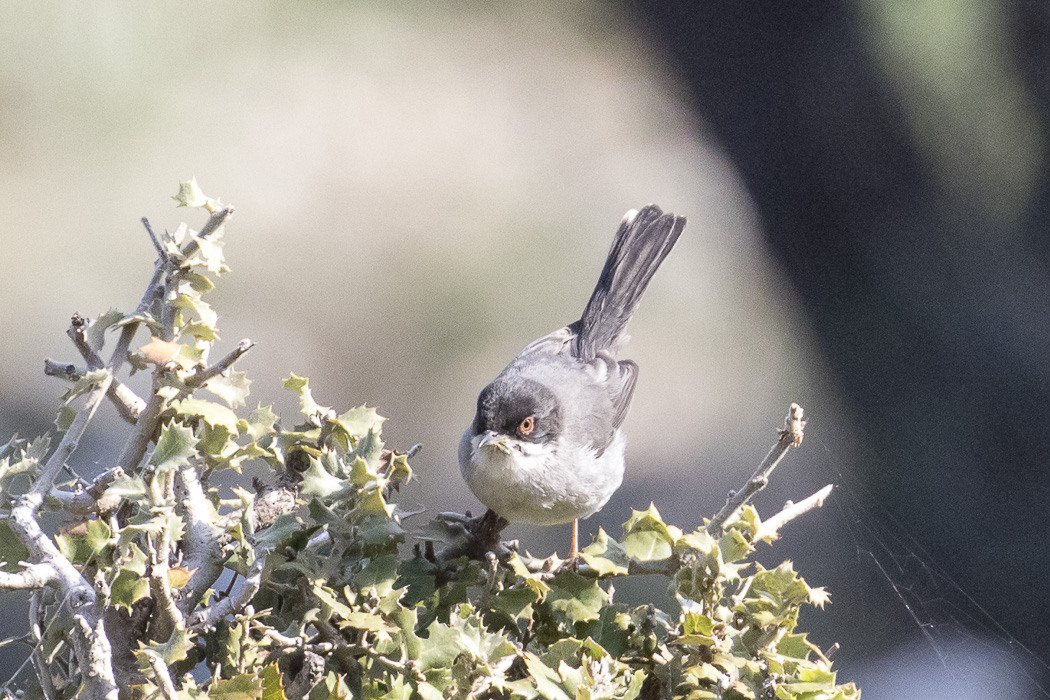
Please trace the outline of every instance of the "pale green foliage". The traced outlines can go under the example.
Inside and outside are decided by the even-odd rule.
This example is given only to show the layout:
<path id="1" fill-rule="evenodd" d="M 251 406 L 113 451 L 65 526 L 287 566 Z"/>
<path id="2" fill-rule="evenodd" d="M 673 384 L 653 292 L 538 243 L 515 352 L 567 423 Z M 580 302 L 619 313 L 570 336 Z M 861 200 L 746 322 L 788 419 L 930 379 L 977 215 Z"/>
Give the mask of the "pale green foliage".
<path id="1" fill-rule="evenodd" d="M 581 569 L 548 573 L 514 550 L 480 559 L 442 556 L 463 544 L 464 532 L 439 519 L 410 529 L 393 495 L 413 475 L 405 455 L 385 449 L 380 430 L 385 419 L 366 406 L 339 413 L 315 401 L 307 379 L 291 374 L 283 386 L 299 395 L 302 418 L 282 423 L 268 406 L 247 410 L 248 381 L 241 371 L 220 375 L 203 386 L 224 403 L 196 397 L 191 383 L 219 336 L 215 314 L 201 297 L 213 286 L 206 273 L 224 270 L 220 238 L 213 237 L 186 263 L 190 270 L 172 293 L 174 351 L 170 371 L 158 373 L 157 392 L 166 399 L 151 455 L 111 483 L 105 496 L 120 499 L 120 509 L 76 523 L 56 538 L 61 551 L 100 587 L 112 627 L 139 608 L 156 618 L 160 605 L 141 608 L 153 593 L 148 581 L 159 541 L 171 546 L 166 577 L 176 601 L 197 572 L 179 565 L 189 536 L 186 512 L 172 483 L 178 469 L 195 468 L 204 485 L 215 471 L 265 464 L 290 494 L 289 505 L 261 524 L 263 494 L 237 487 L 234 499 L 208 488 L 212 527 L 226 570 L 243 580 L 261 565 L 261 585 L 250 601 L 219 620 L 213 630 L 195 626 L 195 615 L 224 597 L 212 591 L 162 639 L 151 621 L 136 630 L 137 677 L 122 678 L 138 697 L 159 697 L 146 654 L 157 653 L 168 665 L 181 698 L 283 699 L 311 656 L 321 664 L 309 698 L 548 698 L 753 698 L 849 700 L 860 696 L 852 684 L 837 685 L 830 663 L 796 628 L 800 607 L 827 602 L 823 590 L 809 587 L 787 563 L 769 571 L 749 560 L 760 517 L 747 506 L 717 539 L 702 530 L 687 533 L 663 521 L 655 506 L 632 514 L 618 540 L 603 531 L 583 552 Z M 674 611 L 616 603 L 610 582 L 638 565 L 662 571 L 679 608 Z M 27 445 L 18 440 L 0 448 L 0 488 L 5 511 L 45 457 L 49 443 L 43 438 Z M 40 644 L 53 665 L 54 697 L 70 697 L 78 688 L 76 661 L 62 645 L 62 607 L 44 592 L 41 599 L 54 624 Z M 27 553 L 6 524 L 0 528 L 0 557 L 12 572 Z M 107 332 L 127 320 L 110 310 L 87 329 L 92 348 L 100 352 Z M 192 180 L 175 197 L 182 205 L 216 208 Z M 172 253 L 195 235 L 182 227 L 162 242 Z M 67 402 L 92 386 L 86 378 L 71 390 Z M 146 313 L 145 322 L 160 334 L 160 320 Z"/>

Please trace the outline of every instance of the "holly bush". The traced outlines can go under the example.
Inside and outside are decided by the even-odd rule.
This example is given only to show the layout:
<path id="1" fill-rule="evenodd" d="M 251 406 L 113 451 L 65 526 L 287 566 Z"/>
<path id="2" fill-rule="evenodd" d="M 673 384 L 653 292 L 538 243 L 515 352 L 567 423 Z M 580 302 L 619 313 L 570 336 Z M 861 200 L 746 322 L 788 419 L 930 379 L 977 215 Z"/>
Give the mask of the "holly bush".
<path id="1" fill-rule="evenodd" d="M 383 417 L 367 406 L 338 411 L 317 402 L 306 379 L 290 373 L 283 386 L 298 395 L 301 415 L 285 420 L 267 406 L 247 407 L 250 381 L 232 366 L 252 345 L 245 340 L 217 362 L 208 359 L 220 346 L 216 315 L 204 298 L 223 271 L 223 232 L 233 209 L 205 196 L 192 180 L 182 185 L 176 201 L 209 214 L 204 228 L 153 235 L 159 258 L 145 296 L 132 312 L 109 311 L 90 321 L 75 316 L 69 333 L 85 364 L 48 362 L 48 372 L 71 383 L 57 415 L 61 439 L 12 440 L 0 449 L 0 548 L 5 564 L 0 586 L 30 589 L 30 673 L 7 681 L 5 692 L 35 698 L 368 698 L 377 700 L 457 698 L 681 698 L 845 700 L 861 697 L 854 684 L 838 684 L 830 661 L 797 628 L 800 608 L 827 603 L 827 593 L 806 583 L 787 562 L 768 570 L 752 559 L 758 540 L 775 538 L 748 504 L 723 523 L 687 532 L 664 521 L 654 506 L 634 512 L 617 537 L 601 530 L 576 563 L 536 559 L 498 538 L 499 519 L 445 513 L 429 519 L 407 511 L 396 500 L 399 487 L 414 478 L 407 453 L 388 448 L 382 440 Z M 89 482 L 66 460 L 105 394 L 129 424 L 127 442 L 118 461 Z M 622 576 L 658 574 L 678 605 L 671 609 L 617 603 L 613 584 Z M 152 372 L 151 395 L 139 398 L 116 377 L 122 369 Z M 57 534 L 47 535 L 32 526 L 46 510 L 60 513 Z M 248 468 L 269 476 L 249 483 L 237 475 Z M 135 350 L 130 341 L 144 328 L 152 338 Z M 59 483 L 60 470 L 75 476 Z"/>

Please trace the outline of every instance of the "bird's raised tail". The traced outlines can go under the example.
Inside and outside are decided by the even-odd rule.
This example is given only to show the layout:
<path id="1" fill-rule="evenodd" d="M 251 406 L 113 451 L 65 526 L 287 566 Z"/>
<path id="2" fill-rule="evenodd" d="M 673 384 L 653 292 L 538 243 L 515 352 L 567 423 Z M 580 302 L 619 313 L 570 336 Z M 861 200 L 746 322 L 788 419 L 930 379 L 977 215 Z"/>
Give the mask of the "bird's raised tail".
<path id="1" fill-rule="evenodd" d="M 686 223 L 686 219 L 670 213 L 665 214 L 657 205 L 649 205 L 638 211 L 629 211 L 620 224 L 597 284 L 578 324 L 572 355 L 587 361 L 592 360 L 598 351 L 615 348 L 621 341 L 626 324 L 635 310 L 649 282 L 678 239 Z"/>

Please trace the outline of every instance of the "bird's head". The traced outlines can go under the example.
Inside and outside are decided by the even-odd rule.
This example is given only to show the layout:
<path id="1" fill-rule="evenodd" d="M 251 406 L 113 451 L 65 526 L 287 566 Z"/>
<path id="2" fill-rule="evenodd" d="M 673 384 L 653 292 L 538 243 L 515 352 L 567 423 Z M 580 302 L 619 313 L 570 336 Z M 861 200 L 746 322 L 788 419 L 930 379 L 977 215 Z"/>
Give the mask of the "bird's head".
<path id="1" fill-rule="evenodd" d="M 499 378 L 484 388 L 478 398 L 476 415 L 472 428 L 473 435 L 480 438 L 477 446 L 482 449 L 491 449 L 507 452 L 516 447 L 520 449 L 530 445 L 544 445 L 557 439 L 562 429 L 562 418 L 558 400 L 551 390 L 537 382 L 519 377 Z"/>

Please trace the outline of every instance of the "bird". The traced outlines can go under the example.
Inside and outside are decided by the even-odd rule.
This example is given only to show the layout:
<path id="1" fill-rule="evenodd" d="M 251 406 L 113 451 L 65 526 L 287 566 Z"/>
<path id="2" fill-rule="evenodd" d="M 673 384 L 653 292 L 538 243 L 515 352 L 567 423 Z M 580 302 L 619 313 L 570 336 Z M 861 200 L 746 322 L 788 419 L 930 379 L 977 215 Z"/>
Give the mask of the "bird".
<path id="1" fill-rule="evenodd" d="M 597 283 L 579 320 L 529 343 L 478 395 L 474 419 L 460 439 L 458 454 L 462 475 L 471 492 L 490 510 L 510 522 L 549 526 L 573 523 L 569 560 L 575 561 L 579 555 L 578 522 L 601 510 L 621 484 L 625 471 L 625 438 L 621 428 L 632 400 L 638 375 L 638 364 L 615 356 L 628 337 L 624 330 L 654 274 L 675 245 L 687 221 L 652 204 L 626 213 L 617 230 Z"/>

